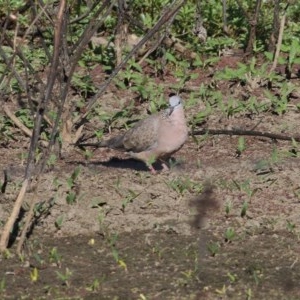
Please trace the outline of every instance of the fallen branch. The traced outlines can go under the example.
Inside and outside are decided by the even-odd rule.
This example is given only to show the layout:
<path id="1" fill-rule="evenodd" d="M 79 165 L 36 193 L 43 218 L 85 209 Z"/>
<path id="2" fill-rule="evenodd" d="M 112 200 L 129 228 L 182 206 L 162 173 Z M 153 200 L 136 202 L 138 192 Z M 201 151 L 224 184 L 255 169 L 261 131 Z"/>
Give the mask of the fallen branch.
<path id="1" fill-rule="evenodd" d="M 272 139 L 276 140 L 280 140 L 293 141 L 300 142 L 300 136 L 290 136 L 265 132 L 249 130 L 238 130 L 240 129 L 233 130 L 203 129 L 197 131 L 193 131 L 189 134 L 192 136 L 201 135 L 207 135 L 205 134 L 212 135 L 225 135 L 250 136 L 263 137 Z"/>
<path id="2" fill-rule="evenodd" d="M 29 180 L 28 179 L 24 179 L 21 189 L 17 198 L 14 204 L 14 206 L 12 212 L 3 229 L 0 241 L 0 252 L 2 252 L 6 250 L 8 243 L 11 229 L 12 229 L 15 222 L 19 214 L 22 204 L 25 193 L 29 184 Z"/>
<path id="3" fill-rule="evenodd" d="M 4 111 L 6 114 L 17 127 L 29 137 L 32 137 L 32 131 L 25 126 L 10 110 L 7 105 L 4 105 L 3 107 Z"/>

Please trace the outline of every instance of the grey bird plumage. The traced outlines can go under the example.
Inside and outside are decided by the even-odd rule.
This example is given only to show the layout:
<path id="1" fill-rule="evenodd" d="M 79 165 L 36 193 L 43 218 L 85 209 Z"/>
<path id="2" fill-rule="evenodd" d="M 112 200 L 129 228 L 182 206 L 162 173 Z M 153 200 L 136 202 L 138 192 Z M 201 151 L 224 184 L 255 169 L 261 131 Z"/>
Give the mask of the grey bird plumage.
<path id="1" fill-rule="evenodd" d="M 169 100 L 169 107 L 166 109 L 139 121 L 133 127 L 123 134 L 117 136 L 107 140 L 92 144 L 93 143 L 80 144 L 80 146 L 85 146 L 106 147 L 119 150 L 125 150 L 133 158 L 139 160 L 144 161 L 152 173 L 156 172 L 152 165 L 157 160 L 165 160 L 181 148 L 187 139 L 188 135 L 188 131 L 180 96 L 172 96 Z M 164 169 L 168 167 L 164 164 L 163 164 Z"/>

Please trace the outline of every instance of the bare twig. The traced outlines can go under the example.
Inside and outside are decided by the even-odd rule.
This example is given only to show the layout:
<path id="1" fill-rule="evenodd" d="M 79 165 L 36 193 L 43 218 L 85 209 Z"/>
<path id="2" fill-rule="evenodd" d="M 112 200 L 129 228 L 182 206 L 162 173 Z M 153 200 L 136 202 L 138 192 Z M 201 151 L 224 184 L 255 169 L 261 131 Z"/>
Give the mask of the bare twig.
<path id="1" fill-rule="evenodd" d="M 206 129 L 200 129 L 202 130 L 193 131 L 189 134 L 192 136 L 201 135 L 207 135 L 205 134 L 212 135 L 226 135 L 251 136 L 264 137 L 276 140 L 283 140 L 290 141 L 295 140 L 296 142 L 300 142 L 300 136 L 290 136 L 278 134 L 273 134 L 275 133 L 257 131 L 249 130 L 237 130 L 239 129 L 233 130 L 226 130 Z"/>
<path id="2" fill-rule="evenodd" d="M 57 71 L 59 60 L 59 56 L 61 48 L 62 43 L 64 20 L 64 15 L 66 4 L 66 0 L 61 0 L 55 25 L 54 45 L 54 49 L 50 72 L 48 79 L 47 86 L 44 98 L 41 99 L 38 109 L 34 130 L 34 134 L 31 140 L 31 144 L 27 166 L 25 176 L 25 178 L 30 178 L 33 165 L 33 155 L 37 146 L 37 142 L 40 134 L 41 123 L 47 104 L 48 100 L 50 99 L 54 84 L 57 77 Z M 21 237 L 18 243 L 17 248 L 17 252 L 20 253 L 29 227 L 33 216 L 34 215 L 33 210 L 37 200 L 37 195 L 35 191 L 35 196 L 31 201 L 30 208 L 25 221 L 25 224 L 22 230 Z M 37 181 L 39 184 L 40 178 L 40 172 L 38 175 Z M 44 162 L 46 160 L 48 152 L 44 157 Z M 38 188 L 38 183 L 36 188 Z"/>
<path id="3" fill-rule="evenodd" d="M 4 111 L 6 114 L 19 129 L 27 135 L 27 136 L 32 137 L 32 131 L 25 126 L 10 110 L 7 105 L 4 105 L 3 107 Z"/>
<path id="4" fill-rule="evenodd" d="M 282 43 L 284 29 L 286 18 L 286 12 L 289 5 L 287 5 L 284 11 L 283 15 L 281 19 L 279 32 L 278 39 L 276 46 L 276 50 L 274 56 L 273 63 L 271 68 L 269 74 L 275 70 L 277 66 L 278 61 L 280 53 L 280 51 Z"/>
<path id="5" fill-rule="evenodd" d="M 177 2 L 175 0 L 170 8 L 166 10 L 166 11 L 159 20 L 153 27 L 152 29 L 147 32 L 143 38 L 130 52 L 125 58 L 114 70 L 105 82 L 100 86 L 98 91 L 90 100 L 88 104 L 85 109 L 86 113 L 78 117 L 74 122 L 77 127 L 81 126 L 84 121 L 89 113 L 91 108 L 106 89 L 113 79 L 134 54 L 158 31 L 172 16 L 178 12 L 178 11 L 187 0 L 181 0 Z"/>
<path id="6" fill-rule="evenodd" d="M 147 52 L 139 61 L 138 63 L 140 64 L 152 53 L 159 47 L 164 39 L 166 39 L 169 34 L 169 29 L 174 20 L 176 15 L 174 13 L 170 18 L 164 25 L 164 32 L 159 34 L 159 36 L 157 33 L 157 39 L 156 41 Z M 166 9 L 168 9 L 167 7 Z"/>
<path id="7" fill-rule="evenodd" d="M 38 140 L 40 136 L 41 126 L 42 120 L 45 113 L 48 102 L 51 96 L 54 84 L 57 76 L 57 72 L 59 61 L 59 57 L 62 34 L 63 14 L 65 10 L 66 0 L 61 0 L 58 15 L 57 22 L 55 23 L 55 27 L 54 48 L 52 60 L 46 88 L 45 93 L 41 93 L 36 115 L 33 133 L 31 139 L 29 153 L 25 173 L 25 177 L 20 191 L 16 201 L 14 205 L 13 210 L 5 225 L 1 235 L 0 244 L 0 251 L 4 251 L 6 248 L 8 243 L 10 232 L 19 214 L 20 210 L 25 194 L 30 182 L 31 178 L 32 171 L 34 166 L 34 157 L 38 144 Z M 32 213 L 31 210 L 28 215 L 28 219 L 26 220 L 26 224 L 30 224 Z M 21 249 L 24 239 L 19 241 L 18 249 Z M 27 232 L 28 227 L 24 227 L 23 231 Z M 33 201 L 31 207 L 34 207 L 35 202 Z"/>
<path id="8" fill-rule="evenodd" d="M 276 50 L 275 47 L 277 39 L 278 40 L 280 24 L 280 4 L 281 0 L 274 0 L 274 6 L 273 19 L 272 30 L 269 41 L 268 47 L 268 51 L 270 51 L 272 52 Z"/>
<path id="9" fill-rule="evenodd" d="M 249 18 L 250 30 L 249 36 L 248 43 L 246 50 L 246 53 L 252 53 L 253 51 L 253 46 L 256 39 L 256 30 L 258 22 L 258 18 L 261 6 L 261 0 L 256 0 L 256 3 L 254 17 L 250 19 Z"/>
<path id="10" fill-rule="evenodd" d="M 6 250 L 8 244 L 10 232 L 19 214 L 20 210 L 23 200 L 25 194 L 28 186 L 29 185 L 29 181 L 28 179 L 24 179 L 21 189 L 18 196 L 16 200 L 11 214 L 3 229 L 0 241 L 0 251 L 2 252 Z"/>

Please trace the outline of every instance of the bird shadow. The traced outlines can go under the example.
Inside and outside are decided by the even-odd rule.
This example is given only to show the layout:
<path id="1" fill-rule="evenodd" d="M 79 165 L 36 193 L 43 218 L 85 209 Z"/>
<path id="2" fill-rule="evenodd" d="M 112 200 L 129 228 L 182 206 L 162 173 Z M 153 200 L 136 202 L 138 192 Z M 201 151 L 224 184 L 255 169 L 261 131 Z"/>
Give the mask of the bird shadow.
<path id="1" fill-rule="evenodd" d="M 124 169 L 131 169 L 137 171 L 149 171 L 149 170 L 145 164 L 145 163 L 130 158 L 122 159 L 121 159 L 117 157 L 112 157 L 109 161 L 103 162 L 90 162 L 89 164 L 97 165 L 101 165 L 109 168 Z M 158 165 L 160 164 L 155 164 L 154 167 L 157 170 L 159 170 L 159 166 L 162 170 L 162 167 Z"/>
<path id="2" fill-rule="evenodd" d="M 72 163 L 91 166 L 104 166 L 109 168 L 124 169 L 129 169 L 137 171 L 145 172 L 149 172 L 149 170 L 145 163 L 131 158 L 127 158 L 123 159 L 117 157 L 113 157 L 108 161 L 103 162 L 99 161 L 90 161 L 86 162 L 80 161 L 72 161 Z M 153 164 L 153 166 L 156 171 L 162 171 L 163 169 L 162 162 L 158 161 Z M 170 158 L 172 164 L 177 164 L 176 160 L 174 158 Z"/>

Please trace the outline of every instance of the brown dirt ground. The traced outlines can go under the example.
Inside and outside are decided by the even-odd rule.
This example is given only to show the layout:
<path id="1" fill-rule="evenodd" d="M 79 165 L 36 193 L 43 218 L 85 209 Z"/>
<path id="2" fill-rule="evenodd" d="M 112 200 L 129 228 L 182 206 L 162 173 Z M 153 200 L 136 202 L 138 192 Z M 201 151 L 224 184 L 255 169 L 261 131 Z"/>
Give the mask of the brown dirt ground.
<path id="1" fill-rule="evenodd" d="M 292 155 L 297 147 L 290 142 L 274 141 L 264 138 L 246 137 L 246 148 L 240 156 L 236 154 L 238 136 L 217 136 L 197 137 L 197 142 L 191 138 L 181 150 L 174 156 L 177 162 L 168 173 L 160 172 L 154 176 L 150 174 L 142 163 L 128 159 L 122 154 L 106 149 L 95 149 L 93 157 L 86 161 L 81 151 L 75 148 L 43 175 L 38 190 L 39 202 L 46 204 L 52 203 L 47 213 L 38 218 L 25 248 L 25 255 L 23 261 L 14 254 L 14 244 L 9 258 L 0 257 L 0 299 L 300 299 L 299 281 L 300 277 L 299 248 L 300 183 L 299 158 Z M 250 129 L 257 126 L 256 130 L 296 135 L 299 129 L 299 112 L 295 106 L 300 100 L 295 96 L 289 103 L 289 110 L 281 116 L 267 112 L 253 115 L 237 114 L 229 118 L 216 110 L 207 120 L 205 126 L 212 128 L 235 128 Z M 19 143 L 8 144 L 1 152 L 0 170 L 8 169 L 11 180 L 5 192 L 0 198 L 0 220 L 3 224 L 10 213 L 24 170 L 23 154 L 27 152 L 28 142 L 22 147 L 26 138 L 20 138 Z M 66 199 L 69 190 L 67 180 L 78 165 L 81 171 L 74 187 L 77 196 L 75 204 L 67 204 Z M 204 108 L 203 102 L 199 101 L 186 109 L 188 119 Z M 225 98 L 230 88 L 220 81 L 219 87 Z M 225 239 L 225 233 L 231 227 L 236 234 L 231 240 Z M 38 281 L 32 282 L 30 275 L 36 267 L 38 271 Z M 213 256 L 207 246 L 218 245 L 218 252 Z M 245 200 L 249 203 L 245 216 L 241 216 L 242 207 Z M 108 101 L 102 105 L 116 110 L 117 104 Z M 200 74 L 201 82 L 209 83 L 209 77 Z M 26 197 L 28 201 L 33 197 L 34 191 L 29 191 Z M 195 87 L 200 81 L 189 83 Z M 188 94 L 183 94 L 183 99 L 188 99 Z M 227 214 L 226 205 L 231 207 Z M 70 271 L 69 276 L 61 277 Z M 140 109 L 141 115 L 146 110 Z"/>

